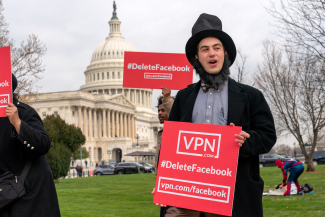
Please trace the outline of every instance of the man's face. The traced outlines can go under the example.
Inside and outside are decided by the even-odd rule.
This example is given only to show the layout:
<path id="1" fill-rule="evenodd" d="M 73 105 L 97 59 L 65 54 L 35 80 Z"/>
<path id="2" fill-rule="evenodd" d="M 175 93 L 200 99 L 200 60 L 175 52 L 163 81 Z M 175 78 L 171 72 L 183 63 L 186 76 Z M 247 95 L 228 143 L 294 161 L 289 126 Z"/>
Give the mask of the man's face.
<path id="1" fill-rule="evenodd" d="M 165 120 L 168 120 L 168 117 L 167 112 L 166 112 L 164 107 L 163 104 L 160 104 L 158 108 L 158 117 L 161 124 L 163 124 Z"/>
<path id="2" fill-rule="evenodd" d="M 196 56 L 196 57 L 199 61 L 207 73 L 212 74 L 218 74 L 221 70 L 223 66 L 224 61 L 224 57 L 227 53 L 224 49 L 222 42 L 218 39 L 214 37 L 208 37 L 201 40 L 198 46 L 198 52 Z"/>

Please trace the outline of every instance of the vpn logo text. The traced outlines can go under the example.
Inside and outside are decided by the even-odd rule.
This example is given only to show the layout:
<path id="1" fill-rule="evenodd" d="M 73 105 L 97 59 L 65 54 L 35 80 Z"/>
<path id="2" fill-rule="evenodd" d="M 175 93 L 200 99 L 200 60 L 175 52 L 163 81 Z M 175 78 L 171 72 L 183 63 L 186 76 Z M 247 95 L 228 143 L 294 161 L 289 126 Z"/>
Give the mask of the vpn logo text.
<path id="1" fill-rule="evenodd" d="M 177 154 L 191 155 L 195 156 L 208 157 L 218 158 L 219 156 L 219 150 L 221 138 L 221 134 L 209 133 L 200 132 L 184 131 L 179 131 L 177 150 Z"/>

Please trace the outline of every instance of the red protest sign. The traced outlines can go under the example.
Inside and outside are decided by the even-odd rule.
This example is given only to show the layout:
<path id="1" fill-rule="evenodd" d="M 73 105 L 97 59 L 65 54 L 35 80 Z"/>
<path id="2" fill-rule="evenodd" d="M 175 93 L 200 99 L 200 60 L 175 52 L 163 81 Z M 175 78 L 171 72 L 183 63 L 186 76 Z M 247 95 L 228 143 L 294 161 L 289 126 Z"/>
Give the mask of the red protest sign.
<path id="1" fill-rule="evenodd" d="M 158 170 L 155 189 L 154 202 L 155 203 L 222 215 L 231 216 L 234 196 L 239 147 L 235 140 L 234 135 L 241 133 L 241 127 L 189 123 L 165 121 L 159 160 Z"/>
<path id="2" fill-rule="evenodd" d="M 184 88 L 193 83 L 193 68 L 187 59 L 185 54 L 161 53 L 135 52 L 125 52 L 124 57 L 124 70 L 123 87 L 128 88 L 137 88 L 160 89 L 164 86 L 168 87 L 173 90 L 179 90 Z"/>
<path id="3" fill-rule="evenodd" d="M 6 113 L 5 112 L 7 107 L 9 103 L 12 103 L 12 85 L 11 66 L 11 62 L 10 47 L 4 47 L 0 48 L 0 71 L 1 69 L 0 78 L 0 117 L 6 117 Z"/>

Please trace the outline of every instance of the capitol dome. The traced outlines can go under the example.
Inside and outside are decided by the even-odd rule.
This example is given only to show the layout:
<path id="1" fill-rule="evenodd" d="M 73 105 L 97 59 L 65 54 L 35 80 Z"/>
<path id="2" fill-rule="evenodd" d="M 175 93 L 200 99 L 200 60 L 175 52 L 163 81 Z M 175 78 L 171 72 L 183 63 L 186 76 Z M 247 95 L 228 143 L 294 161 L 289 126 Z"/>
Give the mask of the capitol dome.
<path id="1" fill-rule="evenodd" d="M 111 95 L 122 94 L 139 108 L 140 107 L 146 110 L 150 108 L 152 111 L 152 89 L 123 88 L 123 79 L 124 57 L 125 51 L 136 51 L 136 49 L 122 37 L 120 30 L 121 21 L 117 18 L 116 9 L 115 7 L 111 20 L 109 21 L 110 31 L 109 35 L 94 51 L 91 57 L 90 63 L 84 73 L 85 77 L 85 84 L 80 87 L 80 90 L 83 91 L 95 94 L 106 94 Z"/>
<path id="2" fill-rule="evenodd" d="M 91 64 L 96 62 L 98 61 L 102 62 L 106 60 L 115 59 L 124 59 L 124 52 L 127 51 L 136 51 L 134 47 L 132 45 L 125 41 L 126 40 L 122 37 L 118 37 L 114 36 L 116 37 L 107 37 L 105 41 L 98 46 L 93 53 L 91 60 Z"/>

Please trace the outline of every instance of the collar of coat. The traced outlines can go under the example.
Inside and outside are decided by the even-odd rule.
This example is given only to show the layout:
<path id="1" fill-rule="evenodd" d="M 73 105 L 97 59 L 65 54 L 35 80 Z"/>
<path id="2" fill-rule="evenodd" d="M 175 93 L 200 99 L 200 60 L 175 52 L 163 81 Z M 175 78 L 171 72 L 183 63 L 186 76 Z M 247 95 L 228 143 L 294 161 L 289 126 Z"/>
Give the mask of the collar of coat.
<path id="1" fill-rule="evenodd" d="M 230 78 L 228 80 L 228 109 L 227 126 L 231 123 L 238 125 L 241 116 L 247 100 L 247 95 L 241 91 L 244 87 L 245 86 L 241 84 Z M 201 86 L 201 80 L 196 83 L 190 85 L 185 89 L 182 90 L 183 94 L 187 96 L 186 105 L 181 106 L 187 110 L 184 115 L 185 115 L 184 120 L 185 118 L 186 122 L 191 122 L 193 110 L 197 95 Z"/>

